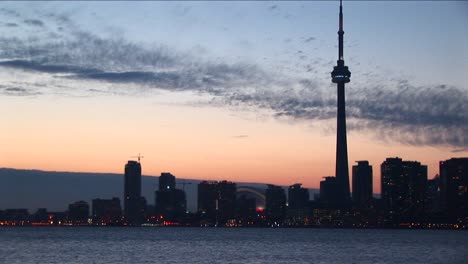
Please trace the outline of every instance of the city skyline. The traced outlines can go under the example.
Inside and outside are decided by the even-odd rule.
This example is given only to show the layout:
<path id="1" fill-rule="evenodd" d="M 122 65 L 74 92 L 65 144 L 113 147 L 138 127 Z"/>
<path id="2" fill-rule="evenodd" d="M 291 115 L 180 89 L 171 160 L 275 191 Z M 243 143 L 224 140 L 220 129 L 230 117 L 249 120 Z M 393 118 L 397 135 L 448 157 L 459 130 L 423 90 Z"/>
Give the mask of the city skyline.
<path id="1" fill-rule="evenodd" d="M 362 189 L 353 192 L 352 202 L 339 194 L 340 182 L 339 177 L 327 177 L 320 184 L 320 193 L 311 199 L 309 191 L 299 183 L 286 187 L 269 184 L 263 187 L 239 186 L 233 181 L 198 181 L 197 186 L 197 208 L 194 212 L 187 209 L 188 199 L 185 190 L 186 181 L 177 182 L 176 177 L 168 172 L 162 172 L 154 189 L 154 204 L 147 203 L 151 198 L 140 193 L 143 187 L 139 154 L 138 161 L 129 160 L 124 169 L 124 178 L 119 185 L 123 185 L 123 195 L 106 199 L 101 197 L 102 192 L 92 199 L 92 207 L 80 194 L 80 200 L 69 203 L 67 211 L 50 211 L 45 207 L 40 207 L 32 215 L 27 208 L 0 208 L 0 226 L 180 226 L 203 227 L 298 227 L 406 228 L 467 229 L 468 198 L 467 194 L 468 158 L 454 158 L 440 162 L 440 177 L 428 180 L 426 166 L 416 161 L 405 161 L 400 158 L 388 158 L 381 163 L 382 193 L 380 198 L 372 196 L 372 170 L 367 161 L 360 161 L 353 168 L 353 189 L 356 185 Z M 121 204 L 119 197 L 123 198 L 123 211 Z M 176 184 L 182 185 L 182 189 L 177 189 Z"/>
<path id="2" fill-rule="evenodd" d="M 185 3 L 138 3 L 130 7 L 127 3 L 73 3 L 69 6 L 58 3 L 6 3 L 0 11 L 2 33 L 0 60 L 0 111 L 10 114 L 0 120 L 7 125 L 0 133 L 2 167 L 64 171 L 121 172 L 120 163 L 136 153 L 144 153 L 145 175 L 155 175 L 162 171 L 170 171 L 182 178 L 272 183 L 286 186 L 299 182 L 309 188 L 318 188 L 323 176 L 334 175 L 334 161 L 336 101 L 329 75 L 336 56 L 336 2 Z M 348 65 L 353 68 L 353 84 L 347 95 L 349 128 L 348 143 L 349 161 L 368 160 L 374 167 L 387 157 L 401 157 L 407 160 L 417 160 L 428 165 L 430 179 L 438 172 L 439 161 L 456 156 L 468 156 L 467 89 L 463 77 L 468 68 L 466 47 L 468 40 L 462 31 L 468 16 L 457 10 L 467 8 L 467 3 L 451 2 L 351 2 L 346 2 Z M 374 193 L 380 193 L 380 174 L 374 173 Z M 156 13 L 148 19 L 134 19 L 149 10 Z M 224 17 L 206 14 L 228 9 Z M 430 11 L 438 10 L 440 21 L 434 21 Z M 98 10 L 104 6 L 111 8 L 108 13 Z M 392 36 L 392 30 L 400 33 Z"/>

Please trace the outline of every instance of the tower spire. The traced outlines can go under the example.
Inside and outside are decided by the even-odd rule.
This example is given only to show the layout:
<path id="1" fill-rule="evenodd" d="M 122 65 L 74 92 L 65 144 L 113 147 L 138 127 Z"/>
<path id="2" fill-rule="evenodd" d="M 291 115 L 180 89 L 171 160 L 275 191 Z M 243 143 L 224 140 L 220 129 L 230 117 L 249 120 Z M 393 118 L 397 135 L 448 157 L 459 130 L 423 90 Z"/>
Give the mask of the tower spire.
<path id="1" fill-rule="evenodd" d="M 343 19 L 342 4 L 342 0 L 340 0 L 340 4 L 339 21 L 339 29 L 338 33 L 339 39 L 339 48 L 338 61 L 342 61 L 344 66 L 343 43 L 343 37 L 344 33 L 343 28 Z M 339 63 L 341 62 L 337 62 Z"/>

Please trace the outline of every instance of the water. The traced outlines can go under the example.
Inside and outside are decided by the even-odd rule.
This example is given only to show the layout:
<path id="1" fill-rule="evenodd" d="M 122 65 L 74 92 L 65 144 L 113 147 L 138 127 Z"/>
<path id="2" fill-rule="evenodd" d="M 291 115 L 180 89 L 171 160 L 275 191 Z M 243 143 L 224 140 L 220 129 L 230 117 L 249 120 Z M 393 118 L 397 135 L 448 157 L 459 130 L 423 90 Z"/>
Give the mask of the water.
<path id="1" fill-rule="evenodd" d="M 358 229 L 309 229 L 223 228 L 117 228 L 63 227 L 1 227 L 0 232 L 0 263 L 160 263 L 348 263 L 453 263 L 468 263 L 468 236 L 466 231 L 437 230 L 390 230 Z"/>

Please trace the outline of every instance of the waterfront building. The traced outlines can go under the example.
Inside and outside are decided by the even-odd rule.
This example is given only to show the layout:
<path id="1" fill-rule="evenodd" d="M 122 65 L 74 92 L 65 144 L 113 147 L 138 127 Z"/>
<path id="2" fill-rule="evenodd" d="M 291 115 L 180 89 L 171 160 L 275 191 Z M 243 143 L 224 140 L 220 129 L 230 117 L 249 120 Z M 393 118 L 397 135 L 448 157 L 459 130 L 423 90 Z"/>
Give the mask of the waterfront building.
<path id="1" fill-rule="evenodd" d="M 320 193 L 319 198 L 320 204 L 322 208 L 331 208 L 335 209 L 341 207 L 341 196 L 337 195 L 339 191 L 338 181 L 336 177 L 328 176 L 323 178 L 325 179 L 324 180 L 320 182 Z"/>
<path id="2" fill-rule="evenodd" d="M 292 185 L 288 187 L 288 200 L 287 213 L 288 219 L 291 225 L 300 225 L 304 224 L 305 219 L 309 216 L 309 192 L 307 188 L 303 188 L 300 183 Z"/>
<path id="3" fill-rule="evenodd" d="M 161 217 L 166 221 L 174 221 L 184 216 L 186 212 L 186 196 L 185 191 L 175 188 L 176 184 L 176 177 L 170 173 L 161 173 L 161 175 L 158 180 L 159 180 L 159 187 L 155 194 L 155 206 L 156 214 Z"/>
<path id="4" fill-rule="evenodd" d="M 286 197 L 285 190 L 280 186 L 269 184 L 265 192 L 265 203 L 266 201 L 265 209 L 265 213 L 266 219 L 268 224 L 272 226 L 277 226 L 282 225 L 285 219 L 286 213 Z"/>
<path id="5" fill-rule="evenodd" d="M 451 218 L 460 217 L 458 218 L 468 217 L 468 158 L 454 158 L 447 160 L 439 162 L 440 176 L 440 185 L 441 205 L 444 212 Z"/>
<path id="6" fill-rule="evenodd" d="M 234 220 L 236 212 L 236 192 L 237 188 L 235 183 L 227 181 L 215 182 L 210 182 L 204 181 L 198 184 L 198 209 L 202 221 L 207 225 L 223 226 L 230 220 Z"/>
<path id="7" fill-rule="evenodd" d="M 129 160 L 125 167 L 124 192 L 124 215 L 127 222 L 132 225 L 140 225 L 144 221 L 144 217 L 146 206 L 146 201 L 141 195 L 141 166 L 140 162 Z"/>
<path id="8" fill-rule="evenodd" d="M 93 224 L 102 225 L 114 225 L 120 223 L 122 214 L 121 203 L 119 198 L 115 197 L 111 199 L 92 199 L 92 214 Z"/>
<path id="9" fill-rule="evenodd" d="M 372 205 L 373 199 L 373 173 L 372 166 L 370 166 L 368 161 L 357 161 L 357 165 L 353 166 L 352 171 L 352 197 L 353 203 L 356 208 L 368 208 Z"/>
<path id="10" fill-rule="evenodd" d="M 427 166 L 423 165 L 416 161 L 404 161 L 400 158 L 396 157 L 397 158 L 388 158 L 381 164 L 381 193 L 384 208 L 388 214 L 388 220 L 393 222 L 397 221 L 401 221 L 409 218 L 416 219 L 423 216 L 425 209 L 425 203 L 427 191 Z"/>

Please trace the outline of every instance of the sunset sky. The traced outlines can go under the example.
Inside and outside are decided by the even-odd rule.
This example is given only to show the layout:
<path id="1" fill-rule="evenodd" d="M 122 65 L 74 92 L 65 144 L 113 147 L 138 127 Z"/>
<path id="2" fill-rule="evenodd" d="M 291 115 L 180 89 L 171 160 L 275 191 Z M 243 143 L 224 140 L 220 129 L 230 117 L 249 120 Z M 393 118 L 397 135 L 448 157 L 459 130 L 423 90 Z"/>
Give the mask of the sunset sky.
<path id="1" fill-rule="evenodd" d="M 300 181 L 305 187 L 318 188 L 321 177 L 334 175 L 336 130 L 336 85 L 331 83 L 330 74 L 337 57 L 338 1 L 308 2 L 190 2 L 54 2 L 1 2 L 0 14 L 0 167 L 64 171 L 123 173 L 124 165 L 131 156 L 142 154 L 143 175 L 157 175 L 166 170 L 181 178 L 260 182 L 289 185 Z M 346 87 L 350 170 L 355 160 L 369 160 L 374 169 L 374 192 L 380 192 L 380 165 L 385 158 L 398 156 L 406 160 L 416 160 L 429 166 L 429 179 L 438 173 L 438 162 L 453 157 L 468 157 L 468 87 L 466 83 L 468 68 L 468 2 L 427 1 L 344 1 L 345 61 L 352 73 L 351 81 Z"/>

